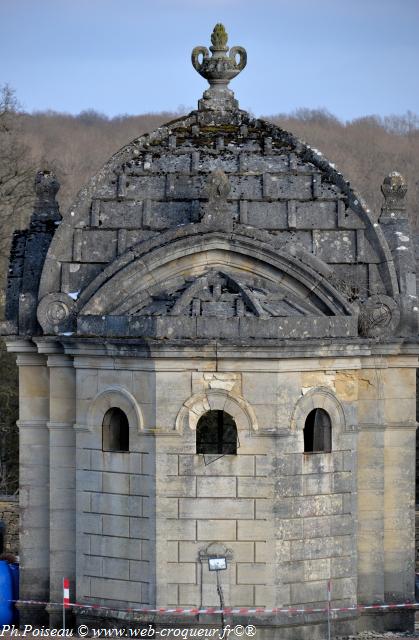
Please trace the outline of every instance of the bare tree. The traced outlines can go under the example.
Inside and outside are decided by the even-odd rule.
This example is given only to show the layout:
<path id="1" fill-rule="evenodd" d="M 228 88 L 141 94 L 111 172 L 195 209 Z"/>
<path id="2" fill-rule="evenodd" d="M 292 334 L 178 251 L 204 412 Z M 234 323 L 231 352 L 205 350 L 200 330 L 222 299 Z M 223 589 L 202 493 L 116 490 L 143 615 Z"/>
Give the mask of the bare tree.
<path id="1" fill-rule="evenodd" d="M 4 301 L 4 289 L 6 278 L 10 241 L 14 228 L 23 226 L 26 221 L 32 196 L 33 169 L 27 162 L 27 149 L 22 141 L 19 118 L 19 107 L 13 91 L 6 85 L 0 89 L 0 274 L 1 290 L 0 306 L 3 313 Z M 0 493 L 12 494 L 18 489 L 18 433 L 16 422 L 18 415 L 17 372 L 14 357 L 6 352 L 3 341 L 0 341 Z"/>
<path id="2" fill-rule="evenodd" d="M 29 206 L 33 197 L 33 183 L 34 169 L 28 161 L 28 150 L 23 142 L 20 121 L 19 107 L 13 91 L 9 86 L 5 85 L 0 90 L 0 276 L 1 288 L 4 289 L 7 263 L 11 236 L 14 229 L 23 227 L 27 221 Z"/>

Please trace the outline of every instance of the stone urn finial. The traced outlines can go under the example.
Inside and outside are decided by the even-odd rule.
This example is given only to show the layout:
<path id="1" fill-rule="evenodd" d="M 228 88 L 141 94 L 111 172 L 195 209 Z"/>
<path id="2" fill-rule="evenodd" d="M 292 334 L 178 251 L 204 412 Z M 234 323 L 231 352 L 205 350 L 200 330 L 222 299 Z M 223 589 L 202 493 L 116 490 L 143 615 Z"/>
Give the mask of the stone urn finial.
<path id="1" fill-rule="evenodd" d="M 223 24 L 217 23 L 214 28 L 211 37 L 212 46 L 210 46 L 211 56 L 207 48 L 202 46 L 195 47 L 192 52 L 192 64 L 196 71 L 209 82 L 210 88 L 205 91 L 202 99 L 198 103 L 199 110 L 232 110 L 238 108 L 238 102 L 234 98 L 234 94 L 228 87 L 229 82 L 243 70 L 247 62 L 247 53 L 243 47 L 235 46 L 230 49 L 227 45 L 228 35 Z"/>
<path id="2" fill-rule="evenodd" d="M 405 199 L 407 191 L 407 183 L 404 177 L 399 173 L 394 171 L 385 177 L 381 188 L 385 201 L 382 210 L 382 216 L 401 217 L 406 208 Z"/>

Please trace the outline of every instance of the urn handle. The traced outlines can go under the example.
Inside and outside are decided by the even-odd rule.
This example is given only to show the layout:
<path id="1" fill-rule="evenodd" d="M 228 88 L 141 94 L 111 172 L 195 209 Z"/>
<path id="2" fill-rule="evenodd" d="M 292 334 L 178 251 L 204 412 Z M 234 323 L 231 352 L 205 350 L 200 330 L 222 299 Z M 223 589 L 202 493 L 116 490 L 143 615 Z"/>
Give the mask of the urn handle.
<path id="1" fill-rule="evenodd" d="M 195 69 L 199 74 L 203 66 L 205 61 L 209 58 L 209 52 L 207 48 L 203 46 L 198 46 L 193 49 L 191 56 L 192 64 Z M 203 57 L 201 63 L 198 59 L 201 54 Z"/>
<path id="2" fill-rule="evenodd" d="M 243 47 L 239 46 L 235 46 L 230 49 L 229 54 L 229 58 L 233 61 L 235 68 L 239 71 L 243 70 L 247 63 L 247 52 Z M 239 62 L 236 61 L 237 54 L 239 57 Z"/>

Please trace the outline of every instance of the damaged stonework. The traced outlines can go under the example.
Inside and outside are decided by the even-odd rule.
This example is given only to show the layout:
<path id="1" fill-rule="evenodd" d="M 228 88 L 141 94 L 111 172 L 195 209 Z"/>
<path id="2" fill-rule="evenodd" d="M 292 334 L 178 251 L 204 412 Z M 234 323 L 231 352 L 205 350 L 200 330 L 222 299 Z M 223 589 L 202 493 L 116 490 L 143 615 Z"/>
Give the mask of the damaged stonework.
<path id="1" fill-rule="evenodd" d="M 7 289 L 5 318 L 22 334 L 33 335 L 37 333 L 39 328 L 34 311 L 38 301 L 39 283 L 44 262 L 51 240 L 61 220 L 56 195 L 60 186 L 54 174 L 48 171 L 38 171 L 35 180 L 35 187 L 36 199 L 28 230 L 16 231 L 12 240 L 10 264 Z"/>
<path id="2" fill-rule="evenodd" d="M 207 565 L 208 556 L 225 553 L 228 563 L 220 578 L 227 607 L 321 609 L 314 613 L 231 615 L 231 624 L 255 624 L 259 639 L 311 640 L 326 636 L 329 579 L 333 607 L 352 609 L 334 615 L 334 633 L 346 634 L 362 629 L 408 629 L 414 622 L 410 610 L 362 612 L 356 604 L 406 602 L 414 598 L 414 495 L 417 341 L 416 268 L 404 200 L 407 184 L 394 172 L 384 179 L 382 215 L 370 211 L 346 180 L 321 154 L 282 129 L 240 110 L 229 83 L 246 66 L 247 54 L 242 47 L 228 48 L 226 29 L 218 23 L 212 34 L 210 52 L 204 46 L 193 49 L 192 65 L 211 84 L 193 112 L 127 144 L 89 181 L 61 222 L 55 198 L 59 183 L 46 171 L 38 175 L 36 207 L 28 230 L 16 233 L 11 254 L 6 323 L 1 327 L 9 350 L 17 354 L 20 384 L 21 622 L 61 624 L 61 609 L 26 602 L 61 602 L 63 574 L 70 579 L 71 596 L 87 607 L 77 611 L 77 619 L 100 627 L 151 623 L 157 628 L 167 625 L 165 614 L 134 614 L 133 608 L 208 608 L 219 604 L 215 580 Z M 207 622 L 192 614 L 175 620 L 190 628 L 203 628 Z"/>

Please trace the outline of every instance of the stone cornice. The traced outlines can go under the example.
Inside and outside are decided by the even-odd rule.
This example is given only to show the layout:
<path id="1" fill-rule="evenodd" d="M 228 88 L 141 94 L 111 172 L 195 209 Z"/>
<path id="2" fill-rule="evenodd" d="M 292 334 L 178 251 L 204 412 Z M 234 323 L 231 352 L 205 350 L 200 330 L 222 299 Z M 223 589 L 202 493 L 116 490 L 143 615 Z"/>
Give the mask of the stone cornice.
<path id="1" fill-rule="evenodd" d="M 57 430 L 70 430 L 73 428 L 74 424 L 71 422 L 59 422 L 47 421 L 46 425 L 50 431 Z"/>
<path id="2" fill-rule="evenodd" d="M 48 356 L 47 363 L 49 368 L 60 367 L 73 368 L 74 364 L 73 358 L 71 356 L 61 353 L 53 353 Z"/>
<path id="3" fill-rule="evenodd" d="M 36 345 L 30 340 L 14 337 L 9 337 L 5 339 L 5 342 L 8 352 L 15 353 L 36 353 L 37 351 Z"/>
<path id="4" fill-rule="evenodd" d="M 419 425 L 419 423 L 415 422 L 406 422 L 402 423 L 391 423 L 387 424 L 369 423 L 362 423 L 358 425 L 358 432 L 366 431 L 379 430 L 383 431 L 396 430 L 396 431 L 403 430 L 411 430 L 415 431 Z"/>
<path id="5" fill-rule="evenodd" d="M 22 428 L 39 428 L 46 429 L 47 427 L 47 421 L 45 420 L 18 420 L 16 423 L 19 429 Z"/>
<path id="6" fill-rule="evenodd" d="M 36 352 L 19 352 L 16 361 L 18 366 L 46 366 L 46 357 L 43 355 Z"/>

